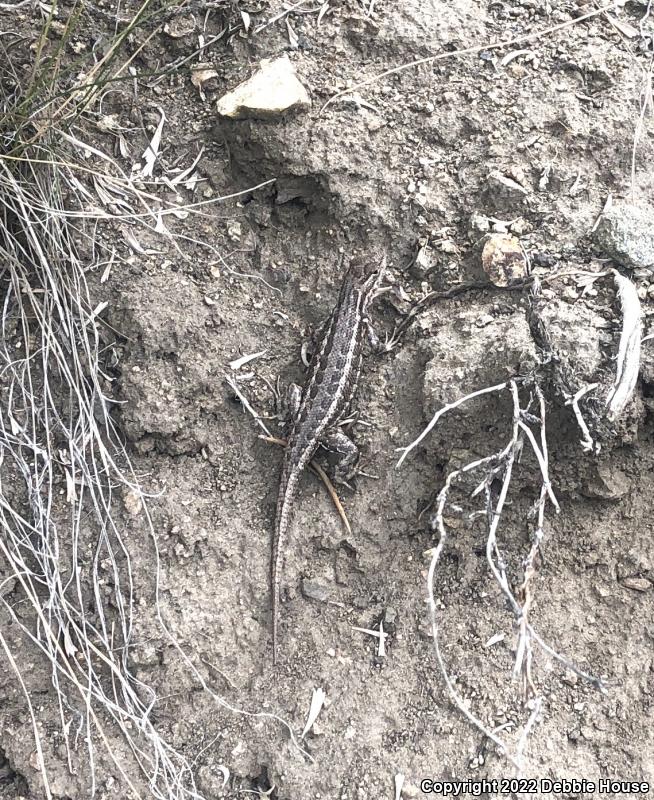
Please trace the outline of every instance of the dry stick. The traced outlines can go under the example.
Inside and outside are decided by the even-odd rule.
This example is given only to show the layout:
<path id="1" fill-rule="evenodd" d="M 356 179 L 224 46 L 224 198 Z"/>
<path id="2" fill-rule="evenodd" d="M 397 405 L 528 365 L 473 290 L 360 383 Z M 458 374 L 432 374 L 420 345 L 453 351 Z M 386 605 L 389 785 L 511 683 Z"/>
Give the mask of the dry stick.
<path id="1" fill-rule="evenodd" d="M 497 543 L 497 530 L 510 485 L 515 458 L 520 448 L 520 431 L 531 435 L 530 442 L 534 448 L 538 449 L 530 430 L 525 426 L 521 419 L 521 411 L 517 386 L 516 382 L 512 380 L 508 383 L 513 402 L 513 417 L 512 434 L 509 443 L 503 452 L 500 462 L 503 466 L 503 476 L 501 488 L 494 509 L 492 505 L 490 492 L 487 488 L 488 517 L 490 521 L 486 549 L 487 560 L 494 576 L 500 587 L 509 600 L 518 619 L 522 619 L 523 613 L 521 607 L 511 592 L 505 570 L 501 563 L 501 558 Z M 542 492 L 547 493 L 549 484 L 549 479 L 546 472 L 546 458 L 540 457 L 539 463 L 544 471 Z M 520 774 L 522 770 L 520 751 L 513 762 L 516 767 L 516 774 Z M 531 717 L 526 728 L 527 733 L 523 732 L 524 739 L 533 722 Z M 500 567 L 496 566 L 493 555 L 497 557 Z M 518 647 L 518 654 L 525 649 Z M 528 671 L 525 677 L 530 680 Z M 535 691 L 532 683 L 531 688 Z"/>
<path id="2" fill-rule="evenodd" d="M 543 699 L 539 696 L 534 702 L 533 708 L 529 718 L 525 725 L 519 740 L 516 746 L 516 761 L 518 762 L 517 777 L 521 777 L 524 765 L 524 752 L 530 732 L 540 713 L 542 708 Z"/>
<path id="3" fill-rule="evenodd" d="M 298 2 L 293 5 L 286 5 L 285 10 L 279 13 L 255 29 L 254 28 L 253 34 L 258 34 L 270 26 L 298 9 L 310 0 L 298 0 Z M 315 12 L 319 11 L 321 7 L 318 7 Z"/>
<path id="4" fill-rule="evenodd" d="M 439 628 L 434 590 L 435 571 L 440 559 L 447 537 L 443 516 L 452 484 L 458 477 L 485 465 L 490 465 L 504 459 L 509 451 L 511 444 L 498 454 L 491 455 L 470 463 L 448 475 L 443 489 L 439 492 L 435 517 L 435 523 L 439 533 L 439 540 L 436 548 L 431 550 L 431 558 L 427 578 L 428 600 L 432 629 L 434 648 L 441 674 L 451 699 L 455 705 L 474 727 L 490 740 L 494 742 L 518 770 L 519 764 L 510 753 L 507 744 L 492 731 L 468 709 L 453 684 L 444 661 L 440 647 Z M 485 393 L 492 391 L 498 392 L 507 388 L 507 384 L 503 383 L 489 389 Z M 455 407 L 481 393 L 473 393 L 450 407 Z"/>
<path id="5" fill-rule="evenodd" d="M 333 484 L 326 472 L 315 460 L 310 460 L 310 470 L 320 478 L 324 484 L 341 519 L 348 533 L 351 534 L 352 530 L 344 509 Z M 288 442 L 284 439 L 270 436 L 259 436 L 259 438 L 268 443 L 286 447 Z"/>
<path id="6" fill-rule="evenodd" d="M 250 414 L 254 421 L 264 432 L 265 436 L 269 439 L 274 439 L 261 417 L 254 409 L 249 402 L 246 396 L 240 390 L 235 380 L 228 375 L 225 375 L 225 380 L 236 395 L 246 411 Z"/>
<path id="7" fill-rule="evenodd" d="M 491 509 L 490 522 L 486 546 L 486 555 L 489 566 L 498 584 L 507 598 L 515 614 L 519 619 L 521 608 L 510 589 L 506 575 L 502 566 L 498 567 L 493 560 L 493 553 L 500 555 L 497 548 L 496 533 L 510 485 L 513 467 L 518 448 L 520 425 L 520 405 L 516 382 L 512 380 L 507 384 L 512 396 L 514 409 L 511 440 L 505 449 L 506 454 L 502 461 L 504 474 L 499 494 L 494 509 Z"/>
<path id="8" fill-rule="evenodd" d="M 531 676 L 531 651 L 530 642 L 532 638 L 552 656 L 597 687 L 603 689 L 600 681 L 577 668 L 544 643 L 528 622 L 528 614 L 531 603 L 530 580 L 533 574 L 535 557 L 542 535 L 545 505 L 548 497 L 558 509 L 551 487 L 545 424 L 545 400 L 539 386 L 535 390 L 540 406 L 540 447 L 532 432 L 523 422 L 516 380 L 512 381 L 472 393 L 446 408 L 455 408 L 468 400 L 484 394 L 509 388 L 513 401 L 513 422 L 511 438 L 505 448 L 498 453 L 470 463 L 448 475 L 444 487 L 439 493 L 435 521 L 439 534 L 438 546 L 431 551 L 431 561 L 428 573 L 428 596 L 435 651 L 443 679 L 453 702 L 474 726 L 498 744 L 520 773 L 522 756 L 528 734 L 536 719 L 537 711 L 531 715 L 519 743 L 516 759 L 510 755 L 507 746 L 475 716 L 470 712 L 452 684 L 441 653 L 434 590 L 434 574 L 447 537 L 444 521 L 444 512 L 453 480 L 484 465 L 492 468 L 473 496 L 486 486 L 489 523 L 489 530 L 486 549 L 488 562 L 495 579 L 509 601 L 518 621 L 520 634 L 514 671 L 524 675 L 526 685 L 536 693 Z M 526 435 L 534 451 L 541 471 L 542 481 L 538 509 L 538 522 L 531 550 L 526 560 L 526 575 L 523 585 L 526 601 L 524 605 L 519 604 L 510 587 L 497 545 L 496 533 L 508 493 L 514 461 L 521 447 L 521 433 Z M 493 509 L 489 489 L 492 478 L 501 468 L 504 474 L 500 494 Z M 404 456 L 423 439 L 422 435 L 405 450 Z M 442 413 L 438 412 L 427 427 L 431 430 Z M 494 555 L 498 558 L 499 567 L 495 564 Z M 540 698 L 537 702 L 540 709 Z"/>
<path id="9" fill-rule="evenodd" d="M 590 434 L 589 428 L 584 419 L 579 406 L 579 401 L 586 395 L 598 387 L 598 382 L 587 386 L 581 389 L 571 398 L 566 401 L 566 405 L 571 405 L 578 425 L 582 433 L 582 438 L 580 442 L 582 448 L 585 452 L 592 451 L 595 446 L 595 442 Z"/>
<path id="10" fill-rule="evenodd" d="M 584 21 L 605 13 L 615 7 L 613 2 L 600 8 L 586 13 L 575 19 L 555 25 L 533 33 L 527 34 L 504 41 L 498 41 L 482 45 L 473 46 L 454 51 L 450 51 L 418 59 L 403 65 L 388 69 L 374 76 L 337 93 L 324 104 L 318 112 L 319 117 L 325 109 L 339 98 L 372 84 L 384 78 L 421 65 L 451 58 L 475 54 L 484 51 L 494 50 L 538 39 L 576 25 Z"/>
<path id="11" fill-rule="evenodd" d="M 256 424 L 264 431 L 265 435 L 258 437 L 267 442 L 285 447 L 287 443 L 286 440 L 275 437 L 271 434 L 263 422 L 261 417 L 253 408 L 245 396 L 240 390 L 235 381 L 229 376 L 225 374 L 225 380 L 235 393 L 244 407 L 252 417 Z M 352 533 L 351 527 L 347 516 L 334 487 L 330 479 L 321 467 L 313 460 L 311 460 L 310 466 L 314 473 L 320 477 L 324 484 L 348 533 Z"/>
<path id="12" fill-rule="evenodd" d="M 535 388 L 540 410 L 540 449 L 536 444 L 532 434 L 529 438 L 541 468 L 542 480 L 541 489 L 537 507 L 537 522 L 530 551 L 524 563 L 524 579 L 517 592 L 522 601 L 522 612 L 518 620 L 519 634 L 513 673 L 515 677 L 522 674 L 525 696 L 529 689 L 534 695 L 538 694 L 531 676 L 532 649 L 527 627 L 529 613 L 533 597 L 531 591 L 531 581 L 535 573 L 535 559 L 541 545 L 544 529 L 544 515 L 548 495 L 558 514 L 560 510 L 556 499 L 550 489 L 551 485 L 549 477 L 549 460 L 546 433 L 546 406 L 542 391 L 537 384 Z M 521 423 L 522 430 L 531 435 L 530 430 Z"/>
<path id="13" fill-rule="evenodd" d="M 542 639 L 539 633 L 535 630 L 531 624 L 527 624 L 527 629 L 530 635 L 544 651 L 566 668 L 587 682 L 603 694 L 608 694 L 607 689 L 600 678 L 584 671 L 579 668 L 570 660 L 555 650 Z"/>
<path id="14" fill-rule="evenodd" d="M 570 661 L 556 651 L 549 645 L 545 643 L 530 623 L 523 619 L 524 614 L 523 609 L 517 600 L 509 585 L 502 566 L 498 568 L 492 560 L 493 551 L 498 555 L 495 533 L 506 494 L 501 495 L 501 506 L 499 501 L 493 513 L 493 530 L 489 534 L 489 538 L 487 542 L 487 559 L 494 576 L 513 610 L 520 627 L 524 631 L 524 635 L 532 638 L 551 656 L 604 693 L 605 689 L 600 679 L 578 668 Z M 519 646 L 516 656 L 516 665 L 519 669 L 521 663 L 519 659 L 526 650 L 524 642 L 522 647 Z M 502 488 L 506 485 L 508 491 L 508 485 L 505 478 Z M 542 492 L 546 493 L 546 487 L 543 483 Z"/>
<path id="15" fill-rule="evenodd" d="M 529 427 L 521 420 L 519 420 L 520 429 L 526 434 L 529 440 L 540 467 L 543 478 L 543 485 L 554 507 L 558 513 L 560 509 L 558 502 L 553 492 L 548 474 L 548 466 L 546 457 L 537 444 L 533 433 Z M 542 431 L 542 422 L 541 429 Z"/>
<path id="16" fill-rule="evenodd" d="M 560 278 L 582 276 L 596 279 L 613 274 L 610 270 L 596 273 L 585 270 L 564 270 L 541 276 L 530 276 L 525 279 L 505 287 L 498 287 L 488 281 L 476 281 L 452 286 L 450 289 L 442 291 L 430 291 L 412 306 L 401 321 L 397 325 L 385 344 L 386 351 L 392 350 L 397 344 L 403 334 L 409 327 L 417 316 L 439 300 L 453 299 L 469 292 L 482 290 L 499 292 L 500 291 L 508 292 L 520 291 L 534 285 L 536 281 L 540 283 L 552 283 Z"/>
<path id="17" fill-rule="evenodd" d="M 396 452 L 403 452 L 397 463 L 396 468 L 400 467 L 410 452 L 423 441 L 435 426 L 440 418 L 447 412 L 454 409 L 475 398 L 483 395 L 501 391 L 507 387 L 507 382 L 478 390 L 452 403 L 445 406 L 435 413 L 430 422 L 418 437 L 410 444 L 403 448 L 396 448 Z"/>
<path id="18" fill-rule="evenodd" d="M 519 623 L 523 615 L 521 607 L 510 588 L 506 579 L 492 561 L 492 551 L 496 548 L 495 531 L 499 522 L 499 515 L 500 501 L 499 499 L 493 515 L 492 525 L 494 529 L 489 534 L 489 543 L 487 543 L 487 558 L 492 571 L 505 596 L 513 608 Z M 525 621 L 524 626 L 526 632 L 549 654 L 565 666 L 587 681 L 596 688 L 604 693 L 605 689 L 600 679 L 581 670 L 543 641 L 539 634 L 535 631 L 532 625 Z M 512 380 L 512 390 L 515 404 L 517 397 L 517 388 Z M 500 496 L 503 505 L 506 494 L 501 491 Z M 544 474 L 544 486 L 546 486 L 549 479 Z M 506 485 L 506 480 L 501 489 Z"/>

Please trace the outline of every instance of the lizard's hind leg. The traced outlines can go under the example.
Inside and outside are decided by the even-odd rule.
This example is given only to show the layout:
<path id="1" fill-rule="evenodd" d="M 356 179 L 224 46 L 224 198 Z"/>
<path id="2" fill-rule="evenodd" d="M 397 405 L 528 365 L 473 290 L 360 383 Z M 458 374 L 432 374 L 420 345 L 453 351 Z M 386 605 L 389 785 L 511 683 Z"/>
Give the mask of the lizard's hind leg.
<path id="1" fill-rule="evenodd" d="M 339 428 L 333 428 L 323 437 L 323 445 L 329 450 L 338 454 L 339 457 L 334 472 L 334 481 L 352 488 L 348 482 L 357 474 L 356 467 L 358 463 L 360 454 L 359 449 L 355 443 Z"/>

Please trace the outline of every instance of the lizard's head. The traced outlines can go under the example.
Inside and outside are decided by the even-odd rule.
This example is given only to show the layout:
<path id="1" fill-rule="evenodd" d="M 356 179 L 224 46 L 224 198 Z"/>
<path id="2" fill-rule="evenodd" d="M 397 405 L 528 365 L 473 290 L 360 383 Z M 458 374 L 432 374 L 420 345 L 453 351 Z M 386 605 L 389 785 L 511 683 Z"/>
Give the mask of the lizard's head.
<path id="1" fill-rule="evenodd" d="M 374 295 L 380 284 L 385 272 L 386 264 L 386 255 L 384 254 L 379 262 L 375 266 L 371 266 L 370 261 L 362 258 L 354 259 L 349 266 L 347 276 L 351 282 L 357 284 L 365 295 Z"/>

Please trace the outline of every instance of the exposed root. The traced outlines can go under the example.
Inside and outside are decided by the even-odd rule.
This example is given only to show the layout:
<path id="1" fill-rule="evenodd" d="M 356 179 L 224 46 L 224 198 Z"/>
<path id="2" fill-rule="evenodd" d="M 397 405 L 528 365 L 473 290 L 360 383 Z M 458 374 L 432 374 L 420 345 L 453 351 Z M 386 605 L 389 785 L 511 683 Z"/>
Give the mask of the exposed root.
<path id="1" fill-rule="evenodd" d="M 519 774 L 524 770 L 524 752 L 528 737 L 540 714 L 544 699 L 538 692 L 533 675 L 533 648 L 534 644 L 597 688 L 603 690 L 601 681 L 577 668 L 542 640 L 528 620 L 533 600 L 533 579 L 536 572 L 536 561 L 544 534 L 545 511 L 549 503 L 557 513 L 559 506 L 551 485 L 546 430 L 546 407 L 543 393 L 537 384 L 533 385 L 526 407 L 521 405 L 520 392 L 521 385 L 517 379 L 473 392 L 439 410 L 416 440 L 402 450 L 399 467 L 410 451 L 424 439 L 445 413 L 481 396 L 509 391 L 512 407 L 512 425 L 508 441 L 501 451 L 470 462 L 448 474 L 438 496 L 431 523 L 438 536 L 438 543 L 432 551 L 427 580 L 427 587 L 434 649 L 444 683 L 454 704 L 476 728 L 497 745 Z M 453 684 L 443 658 L 434 588 L 436 570 L 448 537 L 445 514 L 453 487 L 465 477 L 480 472 L 482 479 L 470 496 L 485 495 L 484 515 L 487 524 L 486 557 L 490 571 L 512 610 L 517 632 L 516 654 L 513 673 L 521 682 L 531 713 L 513 753 L 508 743 L 485 725 L 470 709 Z M 498 541 L 498 531 L 509 492 L 513 473 L 526 443 L 537 460 L 541 480 L 536 503 L 530 514 L 535 520 L 530 549 L 523 563 L 523 579 L 516 589 L 512 588 L 512 580 Z M 535 399 L 538 404 L 538 415 L 531 412 L 530 407 Z M 536 434 L 531 426 L 538 426 Z"/>

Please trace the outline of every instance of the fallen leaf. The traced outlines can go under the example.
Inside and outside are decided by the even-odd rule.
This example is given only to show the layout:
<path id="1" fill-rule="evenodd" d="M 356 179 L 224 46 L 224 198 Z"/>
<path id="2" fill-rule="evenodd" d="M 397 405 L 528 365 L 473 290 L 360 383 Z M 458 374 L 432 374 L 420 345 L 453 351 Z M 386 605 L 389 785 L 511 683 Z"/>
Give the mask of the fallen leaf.
<path id="1" fill-rule="evenodd" d="M 300 738 L 304 738 L 311 729 L 319 714 L 323 706 L 326 696 L 326 694 L 322 688 L 315 688 L 313 692 L 310 708 L 306 724 Z"/>

